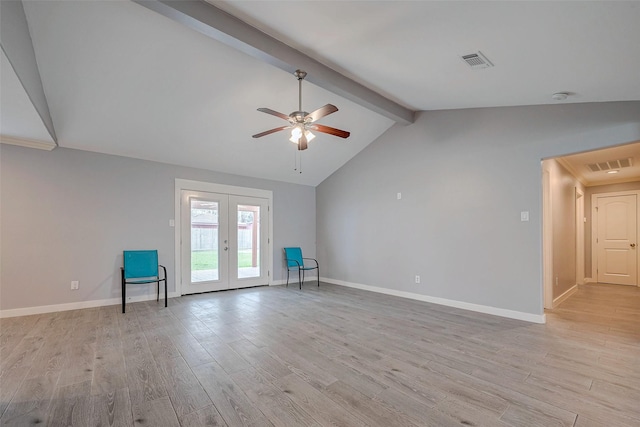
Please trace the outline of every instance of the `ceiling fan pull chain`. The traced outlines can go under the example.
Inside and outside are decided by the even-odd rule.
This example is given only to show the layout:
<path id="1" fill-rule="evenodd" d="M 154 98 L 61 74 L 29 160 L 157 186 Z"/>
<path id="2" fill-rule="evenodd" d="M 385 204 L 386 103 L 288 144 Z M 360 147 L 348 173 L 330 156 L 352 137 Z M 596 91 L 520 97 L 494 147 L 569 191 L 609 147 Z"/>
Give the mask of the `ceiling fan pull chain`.
<path id="1" fill-rule="evenodd" d="M 296 171 L 300 174 L 302 174 L 302 167 L 300 150 L 296 149 L 294 152 L 294 171 Z"/>

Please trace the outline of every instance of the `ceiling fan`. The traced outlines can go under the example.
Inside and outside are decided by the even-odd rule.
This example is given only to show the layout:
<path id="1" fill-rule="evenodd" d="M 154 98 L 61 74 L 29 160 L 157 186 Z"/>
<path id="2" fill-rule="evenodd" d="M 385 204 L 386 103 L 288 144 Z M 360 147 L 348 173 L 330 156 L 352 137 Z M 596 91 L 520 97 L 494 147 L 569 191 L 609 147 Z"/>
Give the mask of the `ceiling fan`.
<path id="1" fill-rule="evenodd" d="M 299 106 L 298 110 L 286 115 L 268 108 L 258 108 L 259 111 L 281 118 L 289 122 L 289 125 L 275 128 L 253 135 L 253 138 L 258 138 L 280 131 L 288 129 L 292 129 L 290 140 L 298 145 L 298 150 L 306 150 L 309 142 L 316 136 L 310 131 L 315 131 L 325 133 L 343 138 L 349 138 L 350 132 L 315 123 L 319 119 L 335 112 L 339 109 L 330 103 L 310 113 L 302 110 L 302 80 L 306 77 L 307 73 L 301 70 L 297 70 L 294 74 L 297 78 L 299 83 Z"/>

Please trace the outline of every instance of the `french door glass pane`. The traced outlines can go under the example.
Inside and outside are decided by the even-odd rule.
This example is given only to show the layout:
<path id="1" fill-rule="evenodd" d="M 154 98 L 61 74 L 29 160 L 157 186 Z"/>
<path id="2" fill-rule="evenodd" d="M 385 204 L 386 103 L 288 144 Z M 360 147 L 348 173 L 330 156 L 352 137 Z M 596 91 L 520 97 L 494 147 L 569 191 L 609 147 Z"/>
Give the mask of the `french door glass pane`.
<path id="1" fill-rule="evenodd" d="M 219 280 L 219 274 L 218 265 L 219 263 L 218 247 L 219 225 L 219 211 L 218 202 L 201 200 L 191 199 L 191 279 L 192 283 Z"/>
<path id="2" fill-rule="evenodd" d="M 247 278 L 260 277 L 260 206 L 244 205 L 238 205 L 237 210 L 237 234 L 238 238 L 237 247 L 238 254 L 237 278 Z"/>

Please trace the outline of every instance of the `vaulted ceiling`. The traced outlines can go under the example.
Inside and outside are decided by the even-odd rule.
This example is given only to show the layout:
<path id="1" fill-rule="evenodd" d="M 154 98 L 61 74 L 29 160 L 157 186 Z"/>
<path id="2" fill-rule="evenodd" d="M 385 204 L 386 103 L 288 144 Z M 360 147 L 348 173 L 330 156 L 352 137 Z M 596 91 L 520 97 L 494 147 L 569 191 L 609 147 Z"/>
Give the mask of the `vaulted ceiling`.
<path id="1" fill-rule="evenodd" d="M 197 20 L 170 1 L 23 1 L 26 20 L 55 137 L 51 135 L 21 72 L 2 32 L 0 103 L 2 136 L 68 147 L 308 185 L 317 185 L 393 125 L 406 126 L 413 111 L 561 103 L 640 100 L 640 48 L 640 2 L 555 2 L 253 1 L 197 2 Z M 301 154 L 303 174 L 294 171 L 296 149 L 284 131 L 256 140 L 250 135 L 285 124 L 278 118 L 255 111 L 260 106 L 287 113 L 297 109 L 297 82 L 291 71 L 301 67 L 310 73 L 303 87 L 303 106 L 308 112 L 330 102 L 341 110 L 322 119 L 320 123 L 351 131 L 348 141 L 320 133 Z M 460 56 L 481 51 L 495 66 L 483 69 L 471 69 Z M 550 97 L 557 92 L 568 92 L 567 100 L 557 101 Z M 158 6 L 168 7 L 169 13 L 158 12 Z M 211 21 L 199 22 L 200 16 L 211 17 Z"/>

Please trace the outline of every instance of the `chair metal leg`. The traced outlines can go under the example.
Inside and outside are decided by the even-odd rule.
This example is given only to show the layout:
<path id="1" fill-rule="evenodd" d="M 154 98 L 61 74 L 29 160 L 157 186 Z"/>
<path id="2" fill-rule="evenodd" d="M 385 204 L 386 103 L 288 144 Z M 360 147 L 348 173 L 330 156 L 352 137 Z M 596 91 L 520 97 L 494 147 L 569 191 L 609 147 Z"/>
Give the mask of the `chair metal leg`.
<path id="1" fill-rule="evenodd" d="M 299 268 L 299 289 L 301 290 L 302 283 L 304 275 L 304 271 Z M 302 273 L 302 277 L 301 279 L 301 275 Z"/>
<path id="2" fill-rule="evenodd" d="M 289 270 L 287 267 L 287 278 L 286 287 L 288 287 L 289 279 Z"/>
<path id="3" fill-rule="evenodd" d="M 168 281 L 166 267 L 162 265 L 158 265 L 163 269 L 164 273 L 164 277 L 163 282 L 164 280 L 165 296 L 165 307 L 169 306 L 168 305 L 167 301 L 168 297 L 167 290 L 167 283 Z M 159 281 L 158 284 L 158 299 L 156 300 L 159 300 Z"/>
<path id="4" fill-rule="evenodd" d="M 126 291 L 126 287 L 124 275 L 124 271 L 123 269 L 121 274 L 122 292 L 122 313 L 125 313 L 125 309 Z"/>
<path id="5" fill-rule="evenodd" d="M 317 286 L 319 287 L 320 282 L 320 278 L 319 267 L 317 269 L 317 276 L 318 274 L 317 279 L 318 279 L 317 282 L 318 280 Z"/>

